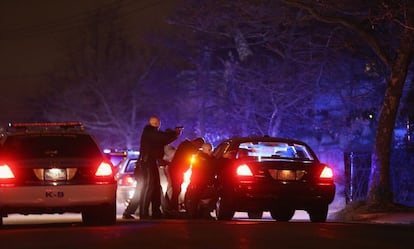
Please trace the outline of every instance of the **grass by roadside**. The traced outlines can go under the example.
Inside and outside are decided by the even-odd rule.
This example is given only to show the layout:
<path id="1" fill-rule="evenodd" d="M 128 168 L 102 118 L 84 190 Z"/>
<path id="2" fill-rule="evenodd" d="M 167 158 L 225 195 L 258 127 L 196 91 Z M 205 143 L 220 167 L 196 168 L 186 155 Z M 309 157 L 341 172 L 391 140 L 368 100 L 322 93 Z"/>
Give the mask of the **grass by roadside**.
<path id="1" fill-rule="evenodd" d="M 396 213 L 414 213 L 414 207 L 410 207 L 399 204 L 391 204 L 380 206 L 372 206 L 367 204 L 366 201 L 359 201 L 346 205 L 343 209 L 331 214 L 331 218 L 335 220 L 342 221 L 361 221 L 374 219 L 381 216 L 385 214 Z"/>

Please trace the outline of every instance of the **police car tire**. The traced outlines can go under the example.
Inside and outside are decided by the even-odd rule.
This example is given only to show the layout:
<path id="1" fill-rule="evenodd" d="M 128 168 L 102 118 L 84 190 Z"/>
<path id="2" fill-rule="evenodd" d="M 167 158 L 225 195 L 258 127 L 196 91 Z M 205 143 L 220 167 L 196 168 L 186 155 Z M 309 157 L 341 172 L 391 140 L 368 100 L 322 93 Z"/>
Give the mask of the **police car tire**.
<path id="1" fill-rule="evenodd" d="M 220 197 L 217 202 L 216 205 L 216 216 L 218 220 L 232 220 L 235 214 L 235 211 L 233 207 L 233 202 L 232 198 L 228 197 Z"/>
<path id="2" fill-rule="evenodd" d="M 314 207 L 308 210 L 308 212 L 310 219 L 311 222 L 324 222 L 327 220 L 328 210 L 328 205 L 319 205 L 321 206 Z"/>
<path id="3" fill-rule="evenodd" d="M 295 209 L 287 207 L 278 207 L 280 208 L 275 208 L 270 210 L 271 217 L 277 221 L 285 222 L 290 221 L 293 217 L 295 213 Z"/>

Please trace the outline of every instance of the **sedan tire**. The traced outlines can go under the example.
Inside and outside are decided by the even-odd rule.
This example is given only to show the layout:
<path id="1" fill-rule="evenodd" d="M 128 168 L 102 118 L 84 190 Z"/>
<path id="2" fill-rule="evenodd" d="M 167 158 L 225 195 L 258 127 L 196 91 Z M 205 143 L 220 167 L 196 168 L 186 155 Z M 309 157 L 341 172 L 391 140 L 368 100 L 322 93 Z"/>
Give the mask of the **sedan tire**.
<path id="1" fill-rule="evenodd" d="M 227 197 L 219 197 L 219 198 L 216 204 L 216 216 L 218 220 L 229 220 L 233 219 L 235 213 L 233 202 L 231 198 Z"/>
<path id="2" fill-rule="evenodd" d="M 328 210 L 328 205 L 321 205 L 319 206 L 310 208 L 310 209 L 306 211 L 308 212 L 311 222 L 324 222 L 327 220 Z"/>
<path id="3" fill-rule="evenodd" d="M 287 222 L 287 221 L 291 220 L 295 213 L 295 209 L 287 207 L 280 207 L 270 210 L 271 217 L 277 221 Z"/>

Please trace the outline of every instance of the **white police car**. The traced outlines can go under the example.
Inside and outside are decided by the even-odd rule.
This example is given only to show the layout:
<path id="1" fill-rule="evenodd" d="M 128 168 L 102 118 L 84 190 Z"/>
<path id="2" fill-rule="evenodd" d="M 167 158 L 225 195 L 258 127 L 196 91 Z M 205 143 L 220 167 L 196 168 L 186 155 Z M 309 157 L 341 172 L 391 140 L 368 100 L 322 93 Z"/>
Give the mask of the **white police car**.
<path id="1" fill-rule="evenodd" d="M 81 213 L 83 222 L 90 225 L 113 225 L 116 221 L 116 191 L 117 187 L 112 164 L 103 153 L 100 147 L 92 136 L 85 131 L 81 123 L 77 122 L 57 122 L 53 123 L 11 123 L 0 132 L 0 226 L 3 222 L 3 218 L 14 213 L 27 215 L 32 214 L 45 214 Z"/>

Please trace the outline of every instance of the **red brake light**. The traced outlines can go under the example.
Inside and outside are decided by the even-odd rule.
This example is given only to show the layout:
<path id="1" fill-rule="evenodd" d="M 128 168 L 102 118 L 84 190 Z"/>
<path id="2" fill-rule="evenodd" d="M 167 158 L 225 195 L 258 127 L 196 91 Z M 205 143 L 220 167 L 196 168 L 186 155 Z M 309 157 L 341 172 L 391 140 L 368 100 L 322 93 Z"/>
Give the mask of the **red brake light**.
<path id="1" fill-rule="evenodd" d="M 129 175 L 127 175 L 123 176 L 120 180 L 120 185 L 127 186 L 133 186 L 135 182 L 135 181 L 134 177 L 133 177 Z"/>
<path id="2" fill-rule="evenodd" d="M 95 174 L 95 176 L 110 176 L 114 173 L 113 172 L 111 164 L 104 162 L 102 162 L 99 166 Z"/>
<path id="3" fill-rule="evenodd" d="M 333 178 L 333 170 L 330 168 L 326 166 L 325 166 L 320 175 L 320 178 L 325 179 L 329 179 Z"/>
<path id="4" fill-rule="evenodd" d="M 0 179 L 11 179 L 15 178 L 15 177 L 12 171 L 8 165 L 0 165 Z"/>
<path id="5" fill-rule="evenodd" d="M 244 164 L 237 166 L 237 171 L 236 171 L 238 176 L 253 176 L 253 174 L 249 167 L 247 166 L 249 165 Z"/>

